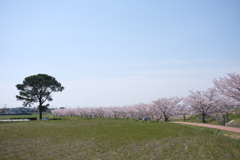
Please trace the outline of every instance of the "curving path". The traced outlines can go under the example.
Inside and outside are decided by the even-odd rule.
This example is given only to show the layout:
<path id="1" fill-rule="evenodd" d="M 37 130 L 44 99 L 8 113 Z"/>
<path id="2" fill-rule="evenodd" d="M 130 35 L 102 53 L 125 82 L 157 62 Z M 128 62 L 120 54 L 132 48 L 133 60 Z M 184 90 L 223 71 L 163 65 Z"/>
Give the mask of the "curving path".
<path id="1" fill-rule="evenodd" d="M 240 128 L 228 127 L 224 126 L 212 125 L 208 124 L 198 123 L 184 122 L 171 122 L 174 123 L 184 124 L 191 125 L 199 126 L 203 127 L 214 128 L 222 130 L 230 131 L 240 133 Z"/>

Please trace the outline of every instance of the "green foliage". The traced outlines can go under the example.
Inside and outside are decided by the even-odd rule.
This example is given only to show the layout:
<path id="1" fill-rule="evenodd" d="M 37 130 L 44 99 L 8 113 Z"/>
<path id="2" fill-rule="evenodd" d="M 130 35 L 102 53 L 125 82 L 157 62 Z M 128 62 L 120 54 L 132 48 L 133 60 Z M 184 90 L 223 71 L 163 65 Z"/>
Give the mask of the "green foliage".
<path id="1" fill-rule="evenodd" d="M 39 103 L 38 108 L 40 115 L 40 119 L 42 119 L 42 112 L 47 110 L 47 108 L 49 105 L 50 104 L 42 105 L 47 101 L 51 101 L 53 100 L 51 94 L 53 92 L 60 92 L 64 90 L 64 88 L 55 78 L 45 74 L 40 74 L 31 76 L 25 78 L 22 84 L 17 84 L 16 86 L 19 91 L 19 95 L 16 95 L 17 100 L 24 101 L 23 104 L 25 106 L 30 106 L 34 103 Z"/>
<path id="2" fill-rule="evenodd" d="M 214 129 L 192 126 L 187 126 L 163 122 L 144 122 L 136 120 L 118 119 L 108 119 L 100 118 L 90 119 L 75 117 L 63 117 L 66 119 L 53 121 L 40 121 L 0 123 L 0 144 L 1 149 L 0 151 L 1 159 L 14 159 L 21 156 L 21 159 L 77 159 L 135 159 L 197 159 L 239 159 L 240 157 L 240 134 L 236 134 L 239 138 L 235 139 L 225 135 L 230 133 Z"/>
<path id="3" fill-rule="evenodd" d="M 48 101 L 52 101 L 52 97 L 49 95 L 53 92 L 56 92 L 61 91 L 65 88 L 62 86 L 61 87 L 61 83 L 57 82 L 55 78 L 45 74 L 37 74 L 39 75 L 35 75 L 27 77 L 24 79 L 23 84 L 17 84 L 16 86 L 18 90 L 20 90 L 19 95 L 18 95 L 15 97 L 19 100 L 23 100 L 24 102 L 24 106 L 26 106 L 30 105 L 35 102 L 40 102 L 40 100 L 43 104 L 46 100 Z"/>

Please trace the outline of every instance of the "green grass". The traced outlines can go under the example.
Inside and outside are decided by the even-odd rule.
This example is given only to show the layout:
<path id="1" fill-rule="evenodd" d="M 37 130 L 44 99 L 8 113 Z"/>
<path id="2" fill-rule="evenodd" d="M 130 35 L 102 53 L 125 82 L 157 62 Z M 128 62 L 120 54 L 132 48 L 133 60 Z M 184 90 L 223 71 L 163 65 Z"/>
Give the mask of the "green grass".
<path id="1" fill-rule="evenodd" d="M 37 117 L 38 120 L 39 118 L 39 114 L 37 113 L 35 113 L 31 115 L 1 115 L 0 113 L 0 119 L 4 119 L 19 118 L 24 118 Z M 47 118 L 48 117 L 49 118 L 53 115 L 50 113 L 43 113 L 43 118 Z"/>
<path id="2" fill-rule="evenodd" d="M 240 113 L 236 114 L 229 114 L 229 118 L 235 120 L 240 119 Z"/>
<path id="3" fill-rule="evenodd" d="M 100 159 L 104 160 L 137 159 L 198 159 L 240 159 L 240 134 L 200 127 L 179 125 L 179 124 L 151 122 L 144 122 L 136 120 L 106 119 L 86 119 L 75 117 L 66 117 L 62 120 L 50 121 L 10 122 L 0 123 L 0 159 L 33 159 L 37 160 L 48 159 Z"/>

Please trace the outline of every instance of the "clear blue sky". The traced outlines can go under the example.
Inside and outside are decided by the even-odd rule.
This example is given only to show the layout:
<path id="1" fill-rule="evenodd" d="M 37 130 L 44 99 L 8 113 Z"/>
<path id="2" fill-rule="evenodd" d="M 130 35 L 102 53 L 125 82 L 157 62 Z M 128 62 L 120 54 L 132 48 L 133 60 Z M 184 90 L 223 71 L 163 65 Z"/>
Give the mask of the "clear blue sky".
<path id="1" fill-rule="evenodd" d="M 229 73 L 240 73 L 240 0 L 200 0 L 196 1 L 190 0 L 87 0 L 41 0 L 37 1 L 27 0 L 0 0 L 0 85 L 1 89 L 0 96 L 0 107 L 4 106 L 11 107 L 21 106 L 22 102 L 16 100 L 15 96 L 18 92 L 15 85 L 22 82 L 25 77 L 40 73 L 48 74 L 56 78 L 66 89 L 61 93 L 53 93 L 53 102 L 49 103 L 53 107 L 67 106 L 76 107 L 89 107 L 126 105 L 141 102 L 150 102 L 158 98 L 176 96 L 188 96 L 188 90 L 204 90 L 212 86 L 212 79 L 225 76 Z"/>

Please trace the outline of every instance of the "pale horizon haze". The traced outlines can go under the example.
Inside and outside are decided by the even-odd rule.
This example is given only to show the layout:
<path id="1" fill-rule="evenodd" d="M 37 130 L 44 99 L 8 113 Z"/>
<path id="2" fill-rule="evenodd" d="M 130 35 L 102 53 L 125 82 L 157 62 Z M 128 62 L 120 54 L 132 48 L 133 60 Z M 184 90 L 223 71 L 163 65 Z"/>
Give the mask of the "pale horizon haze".
<path id="1" fill-rule="evenodd" d="M 41 73 L 51 75 L 66 88 L 63 92 L 53 93 L 53 99 L 49 107 L 97 107 L 120 106 L 134 104 L 141 102 L 148 103 L 159 98 L 176 96 L 181 97 L 187 97 L 190 90 L 205 90 L 213 85 L 214 78 L 225 77 L 229 73 L 240 74 L 240 0 L 234 0 L 152 0 L 53 0 L 49 1 L 45 0 L 0 0 L 0 89 L 0 107 L 22 107 L 22 101 L 17 101 L 15 97 L 19 92 L 15 86 L 23 82 L 24 78 Z"/>

